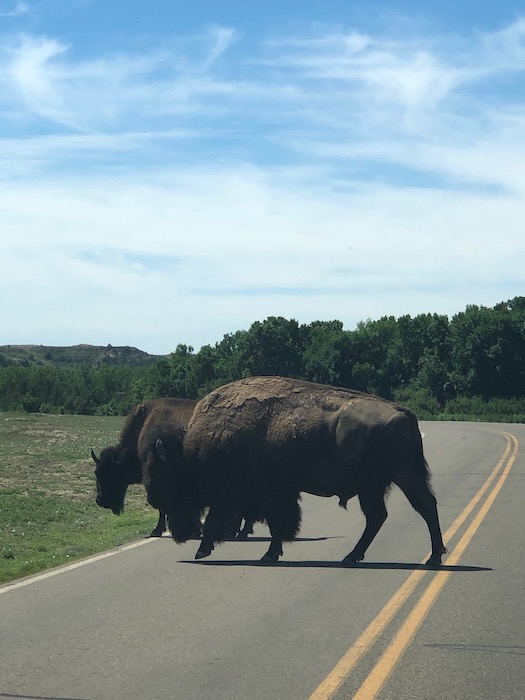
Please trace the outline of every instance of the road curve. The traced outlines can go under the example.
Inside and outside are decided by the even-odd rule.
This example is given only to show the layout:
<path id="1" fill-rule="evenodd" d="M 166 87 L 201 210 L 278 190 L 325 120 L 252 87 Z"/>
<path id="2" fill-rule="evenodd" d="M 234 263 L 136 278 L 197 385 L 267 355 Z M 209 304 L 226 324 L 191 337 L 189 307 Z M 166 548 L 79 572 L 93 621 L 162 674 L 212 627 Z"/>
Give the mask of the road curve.
<path id="1" fill-rule="evenodd" d="M 525 426 L 521 425 L 423 422 L 425 455 L 431 467 L 448 554 L 440 571 L 430 571 L 421 565 L 430 550 L 427 527 L 396 488 L 388 500 L 389 517 L 360 566 L 344 569 L 339 563 L 357 541 L 364 523 L 357 501 L 350 501 L 347 512 L 337 507 L 337 499 L 303 497 L 303 525 L 298 541 L 285 546 L 284 559 L 274 568 L 257 564 L 267 547 L 267 530 L 259 525 L 252 541 L 221 544 L 210 558 L 195 563 L 196 541 L 178 546 L 165 537 L 0 587 L 0 697 L 63 700 L 174 699 L 320 700 L 410 698 L 429 700 L 446 698 L 522 700 L 525 683 L 525 599 L 523 595 L 525 536 L 523 505 L 525 501 Z"/>

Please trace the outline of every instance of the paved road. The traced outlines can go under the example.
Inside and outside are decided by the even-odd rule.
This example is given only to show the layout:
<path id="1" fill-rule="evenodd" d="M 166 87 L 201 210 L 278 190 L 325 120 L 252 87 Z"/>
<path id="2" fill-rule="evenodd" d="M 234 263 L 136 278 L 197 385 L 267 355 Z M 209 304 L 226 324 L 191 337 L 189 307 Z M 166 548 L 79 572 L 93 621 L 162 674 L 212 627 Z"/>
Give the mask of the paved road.
<path id="1" fill-rule="evenodd" d="M 167 536 L 45 577 L 34 577 L 0 589 L 0 698 L 71 700 L 244 699 L 256 700 L 401 699 L 523 699 L 525 684 L 525 459 L 518 443 L 525 447 L 525 426 L 463 423 L 422 423 L 426 456 L 432 468 L 449 555 L 441 571 L 426 571 L 420 564 L 430 550 L 426 526 L 397 489 L 388 500 L 389 518 L 359 568 L 341 568 L 338 563 L 352 548 L 362 530 L 363 519 L 356 501 L 350 501 L 348 513 L 337 507 L 337 499 L 304 498 L 301 538 L 285 547 L 284 561 L 274 568 L 256 564 L 267 548 L 267 531 L 261 524 L 251 542 L 222 544 L 211 558 L 195 563 L 196 541 L 178 547 Z"/>

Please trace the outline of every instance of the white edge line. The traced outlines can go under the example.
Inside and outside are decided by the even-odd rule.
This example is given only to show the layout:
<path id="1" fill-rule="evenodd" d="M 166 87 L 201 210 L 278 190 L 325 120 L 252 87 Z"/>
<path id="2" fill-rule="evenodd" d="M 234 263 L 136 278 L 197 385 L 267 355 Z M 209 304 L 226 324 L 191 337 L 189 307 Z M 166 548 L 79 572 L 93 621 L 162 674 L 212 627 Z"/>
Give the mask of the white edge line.
<path id="1" fill-rule="evenodd" d="M 145 538 L 145 539 L 79 560 L 70 564 L 63 565 L 38 574 L 32 575 L 14 582 L 5 584 L 0 587 L 0 594 L 15 590 L 60 574 L 65 573 L 84 566 L 144 545 L 162 538 Z"/>

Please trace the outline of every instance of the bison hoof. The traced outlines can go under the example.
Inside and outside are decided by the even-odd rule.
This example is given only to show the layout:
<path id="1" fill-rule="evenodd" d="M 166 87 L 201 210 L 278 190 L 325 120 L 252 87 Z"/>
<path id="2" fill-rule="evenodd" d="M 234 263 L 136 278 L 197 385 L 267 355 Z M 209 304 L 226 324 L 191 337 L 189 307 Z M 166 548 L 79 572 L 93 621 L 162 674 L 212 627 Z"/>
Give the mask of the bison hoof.
<path id="1" fill-rule="evenodd" d="M 274 564 L 278 563 L 279 555 L 277 554 L 271 553 L 267 553 L 261 558 L 260 562 L 266 564 Z"/>
<path id="2" fill-rule="evenodd" d="M 153 530 L 150 534 L 145 537 L 149 538 L 162 537 L 163 532 L 158 530 Z"/>
<path id="3" fill-rule="evenodd" d="M 239 531 L 235 537 L 235 539 L 240 540 L 247 540 L 248 538 L 248 533 L 243 531 Z"/>
<path id="4" fill-rule="evenodd" d="M 432 556 L 426 561 L 426 565 L 430 567 L 435 568 L 440 567 L 442 563 L 441 560 L 441 556 L 438 557 Z"/>
<path id="5" fill-rule="evenodd" d="M 364 559 L 364 555 L 357 555 L 353 553 L 349 553 L 342 561 L 343 564 L 349 566 L 356 564 Z"/>
<path id="6" fill-rule="evenodd" d="M 200 549 L 196 552 L 195 557 L 195 559 L 198 560 L 207 557 L 211 555 L 212 550 L 200 550 Z"/>

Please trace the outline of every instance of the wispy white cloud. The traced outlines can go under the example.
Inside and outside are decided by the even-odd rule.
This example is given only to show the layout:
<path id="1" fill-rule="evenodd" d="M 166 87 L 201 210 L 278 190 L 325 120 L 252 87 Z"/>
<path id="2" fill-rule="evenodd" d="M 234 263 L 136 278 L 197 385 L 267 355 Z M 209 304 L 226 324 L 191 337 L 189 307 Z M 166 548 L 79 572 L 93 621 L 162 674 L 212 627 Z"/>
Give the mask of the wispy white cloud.
<path id="1" fill-rule="evenodd" d="M 479 50 L 477 54 L 481 61 L 481 68 L 474 63 L 472 67 L 473 73 L 480 69 L 483 74 L 492 74 L 504 72 L 521 73 L 525 70 L 525 17 L 521 17 L 499 31 L 481 33 Z"/>
<path id="2" fill-rule="evenodd" d="M 312 86 L 320 86 L 323 94 L 332 91 L 347 91 L 346 105 L 351 100 L 360 107 L 365 103 L 369 103 L 368 113 L 380 103 L 410 110 L 422 105 L 433 106 L 448 95 L 460 81 L 461 72 L 457 67 L 444 63 L 428 41 L 403 42 L 376 38 L 352 31 L 348 33 L 331 34 L 319 39 L 298 42 L 293 38 L 286 42 L 282 40 L 277 46 L 277 51 L 266 60 L 267 64 L 287 69 L 295 79 L 306 80 Z"/>
<path id="3" fill-rule="evenodd" d="M 3 51 L 4 96 L 0 100 L 6 108 L 19 107 L 72 128 L 101 130 L 106 127 L 125 131 L 131 118 L 149 119 L 153 124 L 161 118 L 191 114 L 233 116 L 247 127 L 262 105 L 262 115 L 271 114 L 280 106 L 281 118 L 289 113 L 291 122 L 365 130 L 384 128 L 416 136 L 428 128 L 429 120 L 443 117 L 447 121 L 463 110 L 474 111 L 484 96 L 476 96 L 475 89 L 495 75 L 524 73 L 525 20 L 518 20 L 503 31 L 478 36 L 468 43 L 457 41 L 445 52 L 444 39 L 399 41 L 368 36 L 354 31 L 337 34 L 331 33 L 311 40 L 283 39 L 255 49 L 247 64 L 252 66 L 251 74 L 241 80 L 225 68 L 220 76 L 214 75 L 213 68 L 219 58 L 242 39 L 232 28 L 214 27 L 205 35 L 200 57 L 185 55 L 182 48 L 157 50 L 149 54 L 108 56 L 94 60 L 75 61 L 68 47 L 59 41 L 45 37 L 20 37 Z M 242 104 L 245 116 L 238 114 Z"/>
<path id="4" fill-rule="evenodd" d="M 102 58 L 79 61 L 70 56 L 70 47 L 55 39 L 25 35 L 12 37 L 0 53 L 0 84 L 3 88 L 0 106 L 50 120 L 56 124 L 79 130 L 100 130 L 106 128 L 125 130 L 131 118 L 148 119 L 153 124 L 166 115 L 174 116 L 199 111 L 198 102 L 205 96 L 231 92 L 232 88 L 209 79 L 206 74 L 234 41 L 235 31 L 217 27 L 205 34 L 202 60 L 193 66 L 185 57 L 173 51 L 155 49 L 152 53 L 108 56 Z"/>
<path id="5" fill-rule="evenodd" d="M 6 82 L 13 88 L 12 96 L 18 95 L 28 109 L 41 117 L 57 120 L 58 115 L 65 112 L 59 83 L 60 79 L 59 73 L 52 61 L 65 52 L 67 48 L 57 41 L 43 38 L 22 37 L 18 46 L 12 50 L 6 73 Z"/>
<path id="6" fill-rule="evenodd" d="M 219 27 L 215 27 L 210 31 L 209 38 L 211 46 L 203 67 L 208 68 L 214 64 L 220 56 L 226 52 L 234 42 L 236 39 L 236 33 L 233 28 Z"/>
<path id="7" fill-rule="evenodd" d="M 29 4 L 26 2 L 19 2 L 10 9 L 0 11 L 0 17 L 14 17 L 25 14 L 25 13 L 29 12 Z"/>
<path id="8" fill-rule="evenodd" d="M 271 58 L 272 65 L 279 65 L 289 70 L 288 78 L 302 84 L 303 98 L 309 109 L 303 112 L 302 130 L 288 135 L 290 145 L 297 151 L 308 152 L 326 160 L 356 164 L 364 162 L 394 164 L 424 173 L 432 172 L 450 178 L 450 182 L 480 183 L 522 189 L 523 180 L 515 164 L 523 155 L 523 111 L 525 104 L 523 85 L 525 38 L 525 20 L 518 20 L 504 30 L 460 40 L 456 37 L 448 45 L 444 37 L 403 41 L 384 40 L 354 33 L 325 36 L 323 40 L 302 41 L 290 40 L 286 52 L 280 42 L 281 56 Z M 511 77 L 518 80 L 508 96 L 500 84 Z M 308 129 L 307 119 L 319 127 Z"/>

